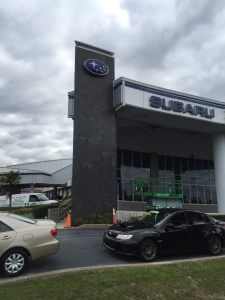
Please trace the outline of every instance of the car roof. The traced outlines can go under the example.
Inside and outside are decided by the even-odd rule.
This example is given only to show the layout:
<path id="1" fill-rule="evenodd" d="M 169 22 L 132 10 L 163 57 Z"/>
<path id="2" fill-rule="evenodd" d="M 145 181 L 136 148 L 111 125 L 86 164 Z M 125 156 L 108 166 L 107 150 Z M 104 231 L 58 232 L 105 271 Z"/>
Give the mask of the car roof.
<path id="1" fill-rule="evenodd" d="M 149 210 L 151 211 L 157 211 L 163 213 L 167 213 L 171 214 L 177 212 L 181 212 L 194 213 L 203 214 L 208 216 L 209 217 L 212 217 L 207 215 L 209 214 L 205 213 L 207 212 L 205 212 L 194 210 L 182 208 L 160 208 L 156 209 Z"/>
<path id="2" fill-rule="evenodd" d="M 154 211 L 161 213 L 167 213 L 171 214 L 177 212 L 187 212 L 196 213 L 203 214 L 207 215 L 207 213 L 199 211 L 189 209 L 181 208 L 155 208 L 157 209 L 153 209 L 149 210 L 149 212 Z"/>
<path id="3" fill-rule="evenodd" d="M 10 226 L 13 230 L 18 231 L 22 229 L 31 227 L 34 228 L 31 226 L 36 224 L 27 223 L 29 222 L 24 222 L 16 218 L 11 217 L 11 215 L 17 215 L 13 213 L 10 213 L 9 211 L 7 212 L 0 212 L 0 220 L 6 224 L 6 225 Z M 22 215 L 21 217 L 23 217 Z"/>
<path id="4" fill-rule="evenodd" d="M 32 192 L 34 193 L 26 193 L 14 194 L 11 196 L 23 196 L 36 195 L 43 194 L 41 193 L 40 193 L 36 192 L 38 193 Z"/>

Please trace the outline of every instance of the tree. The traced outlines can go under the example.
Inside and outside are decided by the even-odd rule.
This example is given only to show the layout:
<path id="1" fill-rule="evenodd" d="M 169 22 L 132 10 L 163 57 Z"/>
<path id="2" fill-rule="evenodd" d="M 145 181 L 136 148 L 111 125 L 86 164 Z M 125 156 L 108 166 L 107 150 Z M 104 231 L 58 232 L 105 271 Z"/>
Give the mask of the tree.
<path id="1" fill-rule="evenodd" d="M 20 182 L 20 178 L 21 179 L 18 171 L 15 171 L 15 173 L 12 169 L 12 171 L 10 171 L 4 175 L 0 177 L 0 186 L 1 184 L 4 188 L 4 191 L 7 192 L 8 192 L 10 201 L 10 208 L 11 206 L 11 200 L 12 194 L 13 194 L 16 187 Z"/>

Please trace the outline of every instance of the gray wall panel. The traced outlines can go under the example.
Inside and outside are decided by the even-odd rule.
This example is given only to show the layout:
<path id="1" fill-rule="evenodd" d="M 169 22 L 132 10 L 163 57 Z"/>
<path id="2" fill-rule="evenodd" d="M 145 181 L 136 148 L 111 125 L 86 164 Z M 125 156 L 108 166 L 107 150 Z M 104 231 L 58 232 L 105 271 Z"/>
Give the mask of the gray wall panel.
<path id="1" fill-rule="evenodd" d="M 16 167 L 30 170 L 43 171 L 50 173 L 53 173 L 67 166 L 72 164 L 72 159 L 60 159 L 58 160 L 54 160 L 35 162 L 22 164 L 14 165 Z M 14 166 L 9 166 L 12 167 Z"/>
<path id="2" fill-rule="evenodd" d="M 64 184 L 70 181 L 72 177 L 72 165 L 70 165 L 52 174 L 52 180 L 53 184 Z"/>

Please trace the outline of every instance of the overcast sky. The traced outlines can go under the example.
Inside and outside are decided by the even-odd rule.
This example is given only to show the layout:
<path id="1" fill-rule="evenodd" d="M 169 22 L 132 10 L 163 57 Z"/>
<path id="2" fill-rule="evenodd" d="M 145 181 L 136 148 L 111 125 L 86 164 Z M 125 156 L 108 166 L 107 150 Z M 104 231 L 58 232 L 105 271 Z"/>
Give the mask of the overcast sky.
<path id="1" fill-rule="evenodd" d="M 79 40 L 115 52 L 116 62 L 116 77 L 122 76 L 155 85 L 218 100 L 225 102 L 225 0 L 219 0 L 81 0 L 0 0 L 0 166 L 19 163 L 72 157 L 72 120 L 67 118 L 67 92 L 73 90 L 74 62 L 74 41 Z"/>

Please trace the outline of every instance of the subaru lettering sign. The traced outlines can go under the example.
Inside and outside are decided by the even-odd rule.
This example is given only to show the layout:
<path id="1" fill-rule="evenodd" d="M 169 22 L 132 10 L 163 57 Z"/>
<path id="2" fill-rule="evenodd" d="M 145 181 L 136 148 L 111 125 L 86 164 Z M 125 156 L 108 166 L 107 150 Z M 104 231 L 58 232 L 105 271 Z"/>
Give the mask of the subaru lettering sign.
<path id="1" fill-rule="evenodd" d="M 187 113 L 191 115 L 200 115 L 201 117 L 209 119 L 214 119 L 215 115 L 214 109 L 209 109 L 206 107 L 198 105 L 193 105 L 189 103 L 185 104 L 181 101 L 167 100 L 163 98 L 156 96 L 151 96 L 149 100 L 149 105 L 154 108 L 161 108 L 162 110 L 178 112 L 179 113 Z"/>
<path id="2" fill-rule="evenodd" d="M 104 76 L 108 74 L 109 73 L 109 69 L 107 65 L 103 62 L 97 59 L 86 59 L 84 63 L 84 67 L 85 67 L 87 71 L 95 75 L 100 76 Z"/>

